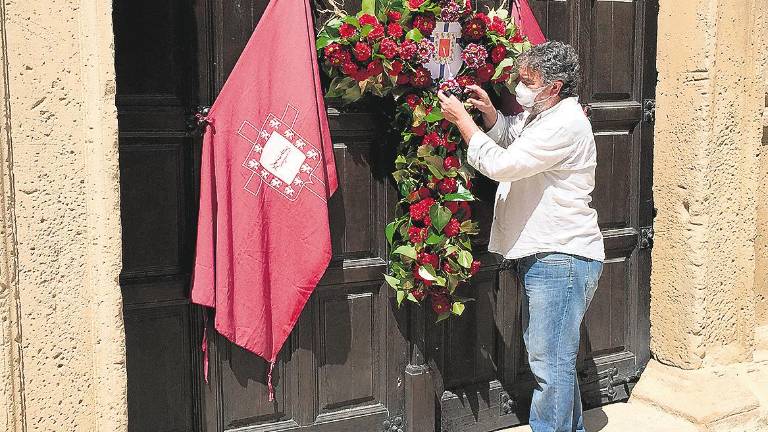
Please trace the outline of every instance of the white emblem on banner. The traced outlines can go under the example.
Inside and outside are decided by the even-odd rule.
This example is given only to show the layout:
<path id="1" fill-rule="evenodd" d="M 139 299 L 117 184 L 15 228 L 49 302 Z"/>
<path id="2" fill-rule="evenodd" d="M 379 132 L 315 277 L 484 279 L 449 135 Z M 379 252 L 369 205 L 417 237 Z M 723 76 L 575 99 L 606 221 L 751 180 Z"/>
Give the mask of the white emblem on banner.
<path id="1" fill-rule="evenodd" d="M 431 61 L 424 65 L 430 72 L 433 79 L 441 81 L 454 78 L 463 64 L 461 56 L 461 48 L 457 41 L 461 36 L 462 26 L 457 22 L 444 22 L 438 21 L 432 34 L 431 39 L 435 47 L 433 56 Z"/>

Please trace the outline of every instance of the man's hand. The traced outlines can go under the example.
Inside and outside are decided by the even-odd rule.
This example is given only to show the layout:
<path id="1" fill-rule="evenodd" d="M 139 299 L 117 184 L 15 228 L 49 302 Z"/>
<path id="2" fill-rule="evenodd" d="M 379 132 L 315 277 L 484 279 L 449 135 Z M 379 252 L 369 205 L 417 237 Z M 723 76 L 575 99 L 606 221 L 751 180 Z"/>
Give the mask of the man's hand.
<path id="1" fill-rule="evenodd" d="M 465 142 L 469 142 L 471 137 L 475 132 L 479 131 L 479 127 L 474 123 L 474 121 L 467 111 L 462 102 L 455 96 L 451 95 L 450 97 L 446 95 L 441 91 L 438 91 L 438 97 L 440 101 L 441 109 L 444 118 L 457 126 Z"/>
<path id="2" fill-rule="evenodd" d="M 486 130 L 494 126 L 497 120 L 497 111 L 490 99 L 486 91 L 476 85 L 470 85 L 465 87 L 472 93 L 472 97 L 466 100 L 470 103 L 482 113 L 484 126 Z"/>

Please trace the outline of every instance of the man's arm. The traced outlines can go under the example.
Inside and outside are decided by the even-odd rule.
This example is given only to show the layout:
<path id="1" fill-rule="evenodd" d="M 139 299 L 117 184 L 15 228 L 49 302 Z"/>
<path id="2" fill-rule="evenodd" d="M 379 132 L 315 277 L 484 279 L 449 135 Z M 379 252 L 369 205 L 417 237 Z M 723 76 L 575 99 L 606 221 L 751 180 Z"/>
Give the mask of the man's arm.
<path id="1" fill-rule="evenodd" d="M 501 182 L 513 182 L 534 175 L 552 168 L 567 158 L 573 150 L 575 143 L 564 128 L 558 125 L 554 127 L 536 131 L 536 133 L 525 133 L 515 139 L 514 144 L 506 148 L 500 146 L 487 134 L 478 129 L 470 137 L 464 137 L 468 144 L 467 162 L 488 178 Z"/>

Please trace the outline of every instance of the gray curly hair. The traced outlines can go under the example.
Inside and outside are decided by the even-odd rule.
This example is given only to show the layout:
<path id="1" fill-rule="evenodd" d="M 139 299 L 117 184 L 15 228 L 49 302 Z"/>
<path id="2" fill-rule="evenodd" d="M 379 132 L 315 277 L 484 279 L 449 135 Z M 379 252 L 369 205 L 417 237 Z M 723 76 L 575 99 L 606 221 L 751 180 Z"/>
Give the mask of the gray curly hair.
<path id="1" fill-rule="evenodd" d="M 557 41 L 550 41 L 533 47 L 519 56 L 517 62 L 518 69 L 524 67 L 540 73 L 545 84 L 550 84 L 558 80 L 564 82 L 559 94 L 561 98 L 576 96 L 576 91 L 580 81 L 581 70 L 577 53 L 571 45 Z"/>

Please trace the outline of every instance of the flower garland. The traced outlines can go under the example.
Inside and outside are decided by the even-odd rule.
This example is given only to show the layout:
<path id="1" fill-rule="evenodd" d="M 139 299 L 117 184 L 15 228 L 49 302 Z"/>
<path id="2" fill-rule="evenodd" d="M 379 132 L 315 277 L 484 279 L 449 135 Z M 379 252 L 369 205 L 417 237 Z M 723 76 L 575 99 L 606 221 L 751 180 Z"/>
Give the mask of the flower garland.
<path id="1" fill-rule="evenodd" d="M 470 236 L 477 234 L 478 226 L 472 219 L 472 171 L 465 163 L 465 146 L 456 127 L 443 118 L 436 92 L 437 88 L 463 98 L 465 86 L 474 84 L 490 87 L 499 94 L 505 89 L 513 93 L 516 80 L 512 68 L 517 55 L 530 48 L 530 43 L 522 36 L 504 9 L 489 10 L 487 14 L 474 11 L 469 0 L 363 0 L 361 11 L 355 15 L 339 13 L 322 27 L 317 36 L 317 48 L 321 50 L 324 71 L 332 79 L 325 95 L 351 104 L 367 93 L 378 96 L 393 95 L 397 102 L 395 124 L 402 133 L 393 175 L 402 198 L 398 204 L 398 217 L 386 226 L 385 235 L 392 248 L 390 274 L 385 275 L 386 281 L 396 291 L 398 306 L 406 299 L 420 304 L 428 298 L 439 321 L 454 315 L 461 315 L 469 298 L 456 296 L 456 289 L 479 270 L 480 262 L 473 257 Z M 437 46 L 432 36 L 438 22 L 460 23 L 461 33 L 457 41 L 463 63 L 452 79 L 436 83 L 425 64 L 435 59 Z"/>

